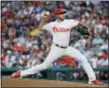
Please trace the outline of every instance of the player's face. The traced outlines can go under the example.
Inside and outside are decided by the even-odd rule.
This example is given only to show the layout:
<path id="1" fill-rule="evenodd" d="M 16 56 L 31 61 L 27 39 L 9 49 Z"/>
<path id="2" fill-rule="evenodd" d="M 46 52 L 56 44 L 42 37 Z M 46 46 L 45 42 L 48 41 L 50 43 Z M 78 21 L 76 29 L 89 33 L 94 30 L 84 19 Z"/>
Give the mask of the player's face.
<path id="1" fill-rule="evenodd" d="M 64 18 L 65 20 L 65 15 L 63 14 L 59 14 L 58 16 L 57 14 L 57 19 L 63 20 Z"/>

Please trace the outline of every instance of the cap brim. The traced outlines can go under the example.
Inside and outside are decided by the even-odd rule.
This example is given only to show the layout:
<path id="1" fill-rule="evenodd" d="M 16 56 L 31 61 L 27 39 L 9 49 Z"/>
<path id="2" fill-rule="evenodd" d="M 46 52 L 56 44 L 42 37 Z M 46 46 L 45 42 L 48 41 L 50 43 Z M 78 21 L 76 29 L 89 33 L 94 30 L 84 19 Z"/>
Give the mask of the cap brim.
<path id="1" fill-rule="evenodd" d="M 60 14 L 65 14 L 67 12 L 65 11 L 64 11 Z"/>
<path id="2" fill-rule="evenodd" d="M 65 14 L 67 11 L 62 11 L 64 12 L 61 12 L 58 14 L 55 15 Z"/>

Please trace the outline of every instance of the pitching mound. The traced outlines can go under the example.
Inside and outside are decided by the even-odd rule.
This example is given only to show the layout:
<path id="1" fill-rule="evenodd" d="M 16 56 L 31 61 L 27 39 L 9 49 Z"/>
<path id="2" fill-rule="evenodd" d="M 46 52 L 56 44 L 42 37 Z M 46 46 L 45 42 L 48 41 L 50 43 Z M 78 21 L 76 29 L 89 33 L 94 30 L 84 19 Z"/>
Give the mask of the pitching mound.
<path id="1" fill-rule="evenodd" d="M 37 80 L 33 79 L 35 80 L 29 79 L 15 79 L 3 78 L 2 81 L 2 87 L 89 87 L 87 88 L 92 87 L 99 87 L 97 88 L 104 87 L 109 87 L 107 85 L 99 86 L 95 85 L 91 85 L 83 83 L 73 82 L 60 81 L 52 80 Z"/>

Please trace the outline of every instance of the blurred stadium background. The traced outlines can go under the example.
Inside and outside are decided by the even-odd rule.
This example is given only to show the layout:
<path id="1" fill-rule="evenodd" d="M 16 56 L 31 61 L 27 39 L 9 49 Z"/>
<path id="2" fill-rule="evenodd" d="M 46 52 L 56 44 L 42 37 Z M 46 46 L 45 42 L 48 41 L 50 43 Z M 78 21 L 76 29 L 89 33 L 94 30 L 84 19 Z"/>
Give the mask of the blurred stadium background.
<path id="1" fill-rule="evenodd" d="M 90 27 L 91 34 L 90 38 L 85 35 L 84 32 L 85 28 L 81 27 L 75 27 L 76 31 L 72 31 L 71 33 L 71 37 L 70 46 L 74 47 L 81 51 L 87 58 L 93 68 L 96 69 L 95 72 L 98 79 L 103 80 L 107 83 L 108 77 L 108 59 L 109 61 L 108 52 L 108 43 L 109 35 L 108 37 L 109 27 L 108 29 L 109 21 L 109 13 L 108 15 L 109 7 L 109 2 L 103 1 L 101 2 L 94 0 L 90 1 L 2 1 L 1 4 L 1 53 L 1 57 L 2 77 L 10 76 L 9 75 L 13 72 L 14 72 L 19 69 L 29 68 L 37 64 L 39 64 L 43 62 L 49 52 L 51 43 L 52 43 L 52 38 L 50 34 L 46 32 L 41 31 L 40 33 L 37 29 L 37 28 L 41 19 L 41 14 L 46 10 L 51 12 L 50 16 L 49 17 L 48 22 L 55 20 L 55 16 L 52 11 L 56 8 L 62 8 L 67 9 L 67 11 L 66 18 L 70 19 L 70 18 L 74 19 L 83 20 L 86 25 Z M 87 77 L 83 70 L 81 70 L 81 64 L 80 64 L 73 58 L 67 57 L 69 56 L 63 56 L 65 57 L 60 57 L 57 61 L 53 63 L 50 69 L 41 72 L 31 76 L 25 77 L 28 78 L 34 78 L 51 79 L 76 81 L 76 80 L 80 81 L 87 80 Z"/>

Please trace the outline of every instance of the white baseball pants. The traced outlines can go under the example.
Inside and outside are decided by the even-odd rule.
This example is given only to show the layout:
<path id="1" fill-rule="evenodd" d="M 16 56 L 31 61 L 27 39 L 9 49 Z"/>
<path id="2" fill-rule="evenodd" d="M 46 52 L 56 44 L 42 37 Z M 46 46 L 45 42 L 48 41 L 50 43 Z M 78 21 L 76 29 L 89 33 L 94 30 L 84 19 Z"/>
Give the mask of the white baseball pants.
<path id="1" fill-rule="evenodd" d="M 64 55 L 66 55 L 74 58 L 81 63 L 83 67 L 89 78 L 89 81 L 92 81 L 96 79 L 94 72 L 87 60 L 87 58 L 76 49 L 72 47 L 70 47 L 70 46 L 65 49 L 57 47 L 57 46 L 54 45 L 56 44 L 52 44 L 50 52 L 47 57 L 43 63 L 35 66 L 26 70 L 22 70 L 21 72 L 21 76 L 25 76 L 36 73 L 43 70 L 47 69 L 52 63 L 60 57 Z"/>

